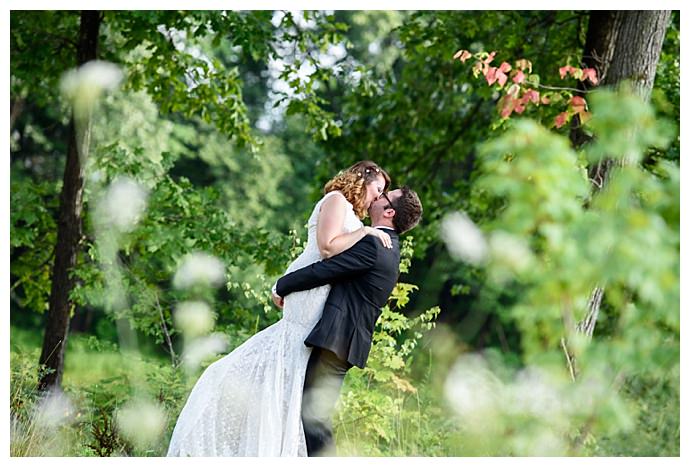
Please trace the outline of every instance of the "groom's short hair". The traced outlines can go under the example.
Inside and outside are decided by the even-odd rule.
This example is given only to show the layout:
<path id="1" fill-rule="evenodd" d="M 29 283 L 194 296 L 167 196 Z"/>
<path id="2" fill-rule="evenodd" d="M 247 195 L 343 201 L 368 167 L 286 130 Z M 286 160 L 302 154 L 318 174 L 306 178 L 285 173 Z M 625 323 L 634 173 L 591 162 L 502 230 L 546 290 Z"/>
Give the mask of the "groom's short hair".
<path id="1" fill-rule="evenodd" d="M 402 194 L 390 203 L 395 211 L 395 215 L 392 221 L 396 231 L 400 234 L 404 233 L 412 229 L 419 223 L 423 211 L 421 202 L 417 194 L 407 186 L 400 187 Z"/>

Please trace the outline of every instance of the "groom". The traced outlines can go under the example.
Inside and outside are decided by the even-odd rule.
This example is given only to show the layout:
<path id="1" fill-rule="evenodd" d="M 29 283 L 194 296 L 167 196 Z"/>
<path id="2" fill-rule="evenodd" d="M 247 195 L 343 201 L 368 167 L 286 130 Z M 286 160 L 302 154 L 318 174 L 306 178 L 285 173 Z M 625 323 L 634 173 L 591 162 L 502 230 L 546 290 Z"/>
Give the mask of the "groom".
<path id="1" fill-rule="evenodd" d="M 313 348 L 307 367 L 303 392 L 302 418 L 309 456 L 329 455 L 335 452 L 332 430 L 332 416 L 346 372 L 353 366 L 364 368 L 370 351 L 375 324 L 397 281 L 399 273 L 400 252 L 398 236 L 416 226 L 421 218 L 422 208 L 418 195 L 407 187 L 402 187 L 381 196 L 370 205 L 369 214 L 373 227 L 385 230 L 391 237 L 393 248 L 385 248 L 376 237 L 368 235 L 349 249 L 337 255 L 288 274 L 278 280 L 273 295 L 274 303 L 282 308 L 282 298 L 293 292 L 306 290 L 328 284 L 332 287 L 325 304 L 322 317 L 305 340 L 305 345 Z"/>

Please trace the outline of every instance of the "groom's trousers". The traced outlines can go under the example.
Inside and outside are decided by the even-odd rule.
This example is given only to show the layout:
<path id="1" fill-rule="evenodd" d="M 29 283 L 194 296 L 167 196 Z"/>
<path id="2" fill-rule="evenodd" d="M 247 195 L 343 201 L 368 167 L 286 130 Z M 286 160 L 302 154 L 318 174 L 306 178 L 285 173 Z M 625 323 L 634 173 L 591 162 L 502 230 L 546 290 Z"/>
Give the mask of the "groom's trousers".
<path id="1" fill-rule="evenodd" d="M 353 366 L 349 363 L 340 359 L 331 351 L 313 346 L 306 372 L 303 392 L 302 411 L 302 420 L 305 434 L 308 456 L 335 455 L 335 444 L 333 440 L 332 423 L 332 417 L 346 372 Z"/>

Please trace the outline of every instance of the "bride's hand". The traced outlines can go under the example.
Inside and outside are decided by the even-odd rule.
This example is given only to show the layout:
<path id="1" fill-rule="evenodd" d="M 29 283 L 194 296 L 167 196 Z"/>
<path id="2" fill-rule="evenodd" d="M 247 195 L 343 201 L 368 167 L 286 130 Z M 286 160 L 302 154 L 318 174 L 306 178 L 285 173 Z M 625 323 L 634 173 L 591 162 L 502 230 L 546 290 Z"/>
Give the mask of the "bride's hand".
<path id="1" fill-rule="evenodd" d="M 276 306 L 278 308 L 282 310 L 284 305 L 284 298 L 277 295 L 276 293 L 272 292 L 272 298 L 273 302 Z"/>
<path id="2" fill-rule="evenodd" d="M 391 238 L 389 234 L 381 230 L 367 226 L 365 226 L 364 231 L 366 235 L 371 235 L 379 238 L 384 246 L 388 248 L 392 248 L 392 242 Z"/>

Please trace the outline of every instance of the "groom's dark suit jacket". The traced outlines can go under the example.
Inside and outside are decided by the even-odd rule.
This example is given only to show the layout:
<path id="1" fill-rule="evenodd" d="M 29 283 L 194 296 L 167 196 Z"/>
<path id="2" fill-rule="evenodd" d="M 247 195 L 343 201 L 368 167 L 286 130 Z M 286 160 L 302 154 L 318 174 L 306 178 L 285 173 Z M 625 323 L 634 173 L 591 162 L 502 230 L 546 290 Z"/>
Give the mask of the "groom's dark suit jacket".
<path id="1" fill-rule="evenodd" d="M 284 297 L 293 292 L 306 290 L 328 284 L 332 286 L 323 311 L 323 315 L 305 341 L 305 345 L 320 347 L 334 352 L 340 359 L 363 369 L 370 351 L 375 324 L 398 279 L 400 256 L 398 233 L 390 229 L 381 229 L 391 235 L 393 248 L 385 248 L 379 239 L 369 234 L 349 249 L 333 257 L 313 264 L 288 274 L 279 279 L 276 286 L 277 295 Z"/>

